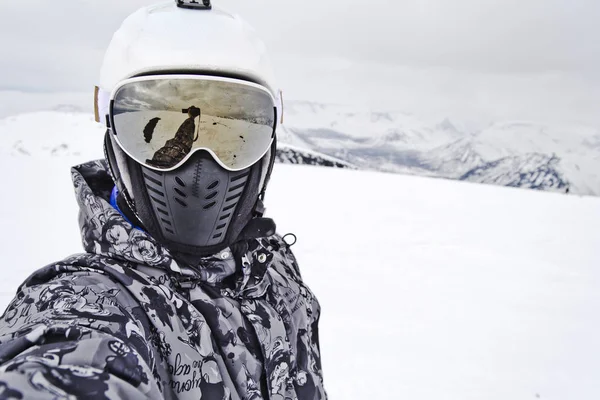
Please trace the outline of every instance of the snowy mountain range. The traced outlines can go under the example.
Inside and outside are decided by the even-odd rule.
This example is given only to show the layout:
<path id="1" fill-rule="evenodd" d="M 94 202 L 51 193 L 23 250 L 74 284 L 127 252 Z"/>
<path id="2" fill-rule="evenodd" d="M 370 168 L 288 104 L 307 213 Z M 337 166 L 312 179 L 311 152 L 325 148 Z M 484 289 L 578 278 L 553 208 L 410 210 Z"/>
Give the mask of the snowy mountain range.
<path id="1" fill-rule="evenodd" d="M 600 195 L 600 132 L 596 129 L 579 126 L 560 126 L 531 122 L 511 122 L 497 123 L 474 133 L 448 118 L 441 121 L 425 121 L 407 113 L 364 110 L 355 107 L 323 104 L 308 102 L 287 102 L 284 123 L 278 128 L 279 144 L 277 160 L 284 163 L 318 165 L 363 169 L 437 177 L 508 186 L 574 193 L 585 195 Z M 0 120 L 0 155 L 27 156 L 56 156 L 67 155 L 80 156 L 81 161 L 102 157 L 103 128 L 89 115 L 79 112 L 77 108 L 64 105 L 57 109 L 10 116 Z"/>
<path id="2" fill-rule="evenodd" d="M 280 143 L 277 148 L 276 161 L 281 163 L 290 164 L 297 164 L 321 166 L 329 167 L 342 168 L 356 169 L 356 167 L 346 162 L 314 151 L 285 144 L 286 143 Z"/>
<path id="3" fill-rule="evenodd" d="M 411 115 L 398 112 L 377 112 L 349 107 L 305 102 L 293 102 L 287 105 L 285 125 L 278 132 L 281 141 L 316 151 L 345 161 L 359 168 L 391 172 L 405 173 L 544 190 L 563 191 L 569 188 L 570 192 L 586 195 L 600 195 L 600 132 L 596 129 L 579 126 L 558 126 L 532 122 L 506 122 L 493 124 L 479 132 L 471 132 L 448 119 L 437 122 L 426 122 Z"/>

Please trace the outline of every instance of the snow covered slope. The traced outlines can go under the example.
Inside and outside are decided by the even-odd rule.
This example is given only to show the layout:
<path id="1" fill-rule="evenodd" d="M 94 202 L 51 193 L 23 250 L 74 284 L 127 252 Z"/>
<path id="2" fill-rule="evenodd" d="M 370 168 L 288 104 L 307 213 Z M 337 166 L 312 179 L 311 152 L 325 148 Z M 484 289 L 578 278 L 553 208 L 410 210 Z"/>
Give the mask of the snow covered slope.
<path id="1" fill-rule="evenodd" d="M 521 161 L 534 159 L 540 155 L 554 160 L 553 167 L 565 185 L 531 185 L 525 179 L 522 186 L 546 190 L 562 190 L 568 186 L 572 193 L 600 195 L 600 132 L 596 129 L 578 126 L 562 126 L 531 122 L 505 122 L 493 124 L 482 131 L 473 132 L 448 119 L 437 122 L 425 122 L 414 116 L 398 112 L 379 112 L 342 106 L 303 102 L 291 102 L 286 109 L 286 122 L 279 133 L 282 141 L 308 148 L 339 158 L 362 168 L 384 171 L 407 173 L 458 179 L 467 175 L 471 181 L 500 184 L 507 182 L 515 183 L 514 175 L 545 174 L 543 163 L 537 172 L 531 170 L 533 163 Z M 501 160 L 504 167 L 502 171 L 505 176 L 499 177 L 500 170 L 496 169 L 493 177 L 474 178 L 481 175 L 468 174 L 470 170 L 484 168 Z"/>
<path id="2" fill-rule="evenodd" d="M 93 115 L 74 112 L 67 112 L 45 111 L 12 116 L 4 119 L 0 119 L 0 157 L 4 158 L 9 155 L 13 156 L 34 157 L 57 157 L 72 156 L 84 158 L 103 157 L 102 144 L 104 129 L 94 121 Z"/>
<path id="3" fill-rule="evenodd" d="M 558 169 L 558 165 L 560 161 L 556 156 L 549 156 L 533 153 L 523 156 L 510 156 L 478 166 L 464 174 L 460 179 L 473 182 L 492 184 L 504 186 L 527 188 L 542 190 L 564 191 L 570 186 L 563 175 Z"/>
<path id="4" fill-rule="evenodd" d="M 294 247 L 304 278 L 321 300 L 323 311 L 320 328 L 326 387 L 332 399 L 356 400 L 371 399 L 449 400 L 564 399 L 592 400 L 599 399 L 600 343 L 599 329 L 600 288 L 600 199 L 521 190 L 452 181 L 354 170 L 278 164 L 275 169 L 266 201 L 269 215 L 277 221 L 280 233 L 295 232 L 299 241 Z M 20 139 L 29 157 L 16 149 L 3 147 L 0 166 L 5 173 L 0 211 L 0 249 L 4 268 L 0 285 L 0 308 L 4 308 L 23 279 L 37 268 L 81 250 L 75 201 L 70 181 L 69 165 L 101 154 L 102 129 L 73 132 L 70 141 L 58 142 L 67 146 L 67 153 L 60 157 L 51 155 L 56 143 L 32 140 L 62 126 L 60 121 L 44 115 L 47 126 L 31 126 L 34 131 L 20 130 Z M 9 122 L 0 125 L 0 143 L 6 143 Z M 87 116 L 81 116 L 80 124 L 87 124 Z"/>
<path id="5" fill-rule="evenodd" d="M 292 132 L 303 132 L 300 139 L 319 147 L 328 147 L 343 135 L 344 140 L 351 142 L 348 146 L 354 145 L 360 147 L 366 146 L 377 147 L 383 144 L 395 146 L 401 148 L 408 146 L 412 148 L 432 148 L 431 143 L 437 143 L 459 138 L 463 135 L 455 128 L 450 120 L 446 120 L 439 124 L 428 124 L 411 115 L 395 111 L 376 111 L 369 109 L 358 109 L 352 106 L 334 105 L 328 105 L 311 102 L 290 101 L 286 103 L 284 114 L 285 122 L 284 126 L 289 127 Z"/>
<path id="6" fill-rule="evenodd" d="M 283 143 L 279 143 L 277 147 L 276 161 L 281 163 L 290 164 L 312 165 L 329 167 L 344 168 L 357 169 L 354 166 L 341 160 L 304 148 L 297 147 Z"/>

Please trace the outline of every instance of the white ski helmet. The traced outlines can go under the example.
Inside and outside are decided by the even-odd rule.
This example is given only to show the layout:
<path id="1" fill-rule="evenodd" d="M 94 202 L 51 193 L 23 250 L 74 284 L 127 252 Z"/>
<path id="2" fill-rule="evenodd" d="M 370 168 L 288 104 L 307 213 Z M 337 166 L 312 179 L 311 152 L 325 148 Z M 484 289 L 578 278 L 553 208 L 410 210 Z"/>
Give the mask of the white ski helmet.
<path id="1" fill-rule="evenodd" d="M 273 70 L 264 43 L 257 35 L 254 29 L 238 16 L 217 8 L 205 9 L 182 8 L 176 4 L 185 2 L 176 0 L 142 8 L 129 16 L 114 35 L 106 52 L 101 69 L 97 102 L 99 122 L 106 122 L 104 116 L 108 113 L 110 93 L 120 81 L 139 75 L 151 73 L 156 74 L 173 71 L 234 77 L 239 77 L 262 85 L 268 89 L 276 100 L 277 115 L 282 116 L 282 99 L 274 77 Z"/>
<path id="2" fill-rule="evenodd" d="M 142 227 L 156 239 L 176 254 L 185 255 L 187 259 L 214 253 L 238 240 L 252 219 L 263 214 L 262 200 L 275 158 L 276 139 L 262 159 L 245 171 L 231 172 L 222 168 L 201 153 L 195 153 L 185 164 L 173 171 L 157 173 L 136 162 L 124 153 L 114 141 L 111 134 L 107 133 L 105 143 L 106 157 L 121 197 Z M 204 8 L 195 1 L 177 0 L 142 8 L 128 17 L 114 35 L 106 53 L 102 67 L 95 102 L 97 120 L 106 124 L 111 92 L 124 80 L 142 75 L 185 74 L 212 75 L 249 81 L 265 87 L 275 99 L 276 115 L 281 118 L 282 104 L 264 44 L 252 28 L 239 17 L 218 9 Z M 176 196 L 182 189 L 175 182 L 184 183 L 209 192 L 191 195 L 184 202 Z M 162 198 L 156 199 L 149 191 L 155 194 L 162 191 Z M 274 224 L 272 229 L 257 229 L 263 231 L 274 231 Z M 206 205 L 206 198 L 211 198 L 210 204 Z"/>

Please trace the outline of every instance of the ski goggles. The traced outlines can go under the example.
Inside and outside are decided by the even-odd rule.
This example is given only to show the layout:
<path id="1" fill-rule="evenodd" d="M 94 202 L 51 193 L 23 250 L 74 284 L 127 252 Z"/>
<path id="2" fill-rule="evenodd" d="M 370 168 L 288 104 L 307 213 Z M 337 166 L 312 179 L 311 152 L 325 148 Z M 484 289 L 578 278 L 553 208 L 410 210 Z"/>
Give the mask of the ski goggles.
<path id="1" fill-rule="evenodd" d="M 171 171 L 184 164 L 189 157 L 198 150 L 206 150 L 224 169 L 236 171 L 250 167 L 262 158 L 270 148 L 274 139 L 277 117 L 275 100 L 269 91 L 262 86 L 246 81 L 221 77 L 190 75 L 159 75 L 133 78 L 122 81 L 111 93 L 107 124 L 112 131 L 113 137 L 122 150 L 137 162 L 151 169 L 162 171 Z"/>

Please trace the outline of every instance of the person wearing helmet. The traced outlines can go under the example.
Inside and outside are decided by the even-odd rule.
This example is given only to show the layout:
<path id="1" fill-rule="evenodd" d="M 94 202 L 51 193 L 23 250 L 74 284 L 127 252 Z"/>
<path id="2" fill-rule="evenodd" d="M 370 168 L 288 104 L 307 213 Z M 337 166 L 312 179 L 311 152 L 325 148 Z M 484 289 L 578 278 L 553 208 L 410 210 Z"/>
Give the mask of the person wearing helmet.
<path id="1" fill-rule="evenodd" d="M 275 158 L 277 121 L 280 117 L 281 103 L 262 43 L 242 20 L 220 10 L 181 0 L 169 3 L 146 7 L 129 16 L 111 40 L 102 68 L 96 103 L 98 120 L 106 123 L 105 160 L 90 162 L 71 169 L 80 213 L 79 218 L 85 252 L 38 270 L 26 280 L 0 319 L 0 392 L 3 398 L 196 399 L 325 399 L 318 334 L 320 304 L 303 281 L 295 258 L 285 240 L 275 233 L 275 223 L 264 215 L 263 201 Z M 189 38 L 200 38 L 191 52 Z"/>

